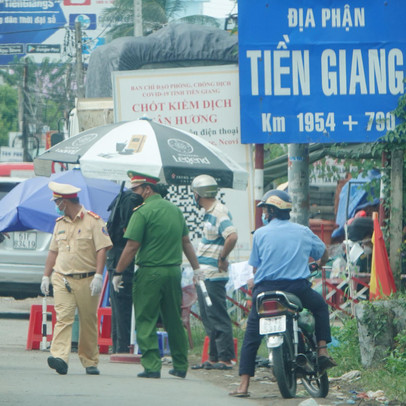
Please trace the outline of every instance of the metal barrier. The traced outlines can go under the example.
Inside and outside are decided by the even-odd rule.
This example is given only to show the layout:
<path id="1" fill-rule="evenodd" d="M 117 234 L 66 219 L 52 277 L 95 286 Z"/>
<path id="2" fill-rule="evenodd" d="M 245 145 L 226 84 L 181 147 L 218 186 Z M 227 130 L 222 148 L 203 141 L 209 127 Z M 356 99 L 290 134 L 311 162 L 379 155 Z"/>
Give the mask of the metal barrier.
<path id="1" fill-rule="evenodd" d="M 316 290 L 321 284 L 322 290 L 322 294 L 327 303 L 331 307 L 330 320 L 333 320 L 342 314 L 349 316 L 354 316 L 354 305 L 361 300 L 369 300 L 367 295 L 369 288 L 369 283 L 365 282 L 370 279 L 370 273 L 355 273 L 350 276 L 347 272 L 343 278 L 327 278 L 326 274 L 326 270 L 323 266 L 321 280 L 312 287 Z M 362 287 L 359 289 L 359 284 Z"/>

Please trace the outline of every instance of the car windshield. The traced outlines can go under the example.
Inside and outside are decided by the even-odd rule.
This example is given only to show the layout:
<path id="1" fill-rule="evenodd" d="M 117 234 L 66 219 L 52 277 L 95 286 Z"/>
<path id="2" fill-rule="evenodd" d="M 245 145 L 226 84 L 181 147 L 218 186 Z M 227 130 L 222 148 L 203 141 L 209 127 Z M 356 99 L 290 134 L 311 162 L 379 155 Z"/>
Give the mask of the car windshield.
<path id="1" fill-rule="evenodd" d="M 39 286 L 40 286 L 52 234 L 33 229 L 33 230 L 10 231 L 2 233 L 0 231 L 0 296 L 13 297 L 16 299 L 23 299 L 31 297 L 37 297 L 40 292 Z M 6 200 L 2 200 L 12 189 L 28 178 L 0 176 L 0 199 L 4 204 Z M 0 212 L 0 217 L 4 214 Z"/>
<path id="2" fill-rule="evenodd" d="M 18 185 L 19 182 L 15 182 L 3 181 L 0 177 L 0 200 L 17 185 Z"/>

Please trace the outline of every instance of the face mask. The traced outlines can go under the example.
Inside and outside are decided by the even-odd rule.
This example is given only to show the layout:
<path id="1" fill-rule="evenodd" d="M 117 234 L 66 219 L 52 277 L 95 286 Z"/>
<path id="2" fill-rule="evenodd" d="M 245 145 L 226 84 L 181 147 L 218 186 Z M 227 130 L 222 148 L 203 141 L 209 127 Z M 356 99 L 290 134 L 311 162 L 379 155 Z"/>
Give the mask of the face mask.
<path id="1" fill-rule="evenodd" d="M 196 207 L 200 209 L 200 205 L 199 204 L 197 199 L 196 201 L 196 194 L 193 194 L 193 203 Z"/>
<path id="2" fill-rule="evenodd" d="M 145 189 L 142 185 L 138 187 L 132 189 L 133 193 L 140 199 L 143 201 L 145 200 L 144 197 Z M 137 192 L 135 191 L 136 189 L 137 191 Z M 139 193 L 140 192 L 142 193 Z"/>
<path id="3" fill-rule="evenodd" d="M 372 248 L 369 246 L 365 246 L 365 244 L 363 248 L 364 250 L 364 254 L 367 255 L 367 256 L 372 254 Z"/>
<path id="4" fill-rule="evenodd" d="M 133 192 L 137 197 L 139 200 L 143 202 L 144 200 L 142 195 L 138 193 Z"/>
<path id="5" fill-rule="evenodd" d="M 56 205 L 55 208 L 55 210 L 59 217 L 60 216 L 65 216 L 65 211 L 60 209 L 59 205 Z"/>
<path id="6" fill-rule="evenodd" d="M 267 225 L 269 222 L 267 215 L 264 213 L 263 212 L 261 217 L 263 225 Z"/>

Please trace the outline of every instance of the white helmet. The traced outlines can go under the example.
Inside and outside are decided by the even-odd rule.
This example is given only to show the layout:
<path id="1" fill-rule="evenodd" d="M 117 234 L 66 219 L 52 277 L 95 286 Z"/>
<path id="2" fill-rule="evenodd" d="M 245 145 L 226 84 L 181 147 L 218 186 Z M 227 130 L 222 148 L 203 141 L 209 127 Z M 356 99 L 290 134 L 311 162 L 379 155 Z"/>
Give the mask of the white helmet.
<path id="1" fill-rule="evenodd" d="M 191 186 L 191 190 L 196 193 L 201 197 L 206 198 L 214 198 L 218 191 L 218 186 L 216 180 L 212 177 L 208 175 L 199 175 L 193 179 Z"/>

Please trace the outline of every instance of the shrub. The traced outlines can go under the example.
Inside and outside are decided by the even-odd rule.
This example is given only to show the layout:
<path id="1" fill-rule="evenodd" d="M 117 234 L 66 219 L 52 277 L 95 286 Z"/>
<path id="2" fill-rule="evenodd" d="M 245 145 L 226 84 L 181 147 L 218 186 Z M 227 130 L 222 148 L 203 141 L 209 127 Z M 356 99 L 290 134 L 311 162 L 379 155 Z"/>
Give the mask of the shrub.
<path id="1" fill-rule="evenodd" d="M 338 345 L 329 350 L 330 353 L 336 361 L 338 366 L 334 368 L 328 373 L 335 376 L 339 376 L 351 370 L 357 369 L 361 369 L 361 361 L 358 334 L 357 321 L 351 318 L 345 321 L 343 326 L 337 327 L 332 327 L 332 336 L 338 341 Z"/>
<path id="2" fill-rule="evenodd" d="M 385 367 L 390 373 L 403 376 L 406 376 L 406 332 L 398 334 L 395 338 L 395 346 L 394 350 L 390 352 L 389 356 L 385 360 Z"/>

